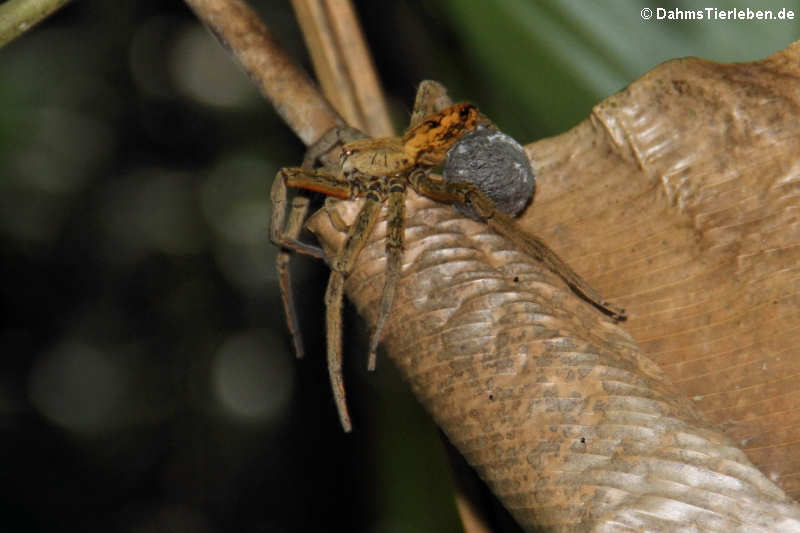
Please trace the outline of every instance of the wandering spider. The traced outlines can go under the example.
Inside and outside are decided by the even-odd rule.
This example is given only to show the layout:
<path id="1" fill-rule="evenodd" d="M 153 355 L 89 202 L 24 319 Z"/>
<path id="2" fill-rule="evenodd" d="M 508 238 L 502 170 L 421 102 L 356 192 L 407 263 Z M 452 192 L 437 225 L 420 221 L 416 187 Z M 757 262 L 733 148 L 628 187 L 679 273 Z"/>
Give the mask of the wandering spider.
<path id="1" fill-rule="evenodd" d="M 604 312 L 619 320 L 625 317 L 624 311 L 607 302 L 541 241 L 518 227 L 512 217 L 530 198 L 526 198 L 508 213 L 501 210 L 503 203 L 490 200 L 491 191 L 484 192 L 474 183 L 489 180 L 477 172 L 461 181 L 447 181 L 429 172 L 444 162 L 449 150 L 464 136 L 487 126 L 488 122 L 472 104 L 462 103 L 451 105 L 442 86 L 435 82 L 423 82 L 418 91 L 409 128 L 401 138 L 364 139 L 357 130 L 333 129 L 310 148 L 302 167 L 282 168 L 276 176 L 271 193 L 273 208 L 270 234 L 273 241 L 284 249 L 277 259 L 280 285 L 288 323 L 298 357 L 303 355 L 289 279 L 289 250 L 325 259 L 321 249 L 298 240 L 309 206 L 307 197 L 300 195 L 294 197 L 287 219 L 286 187 L 315 191 L 339 199 L 363 198 L 364 202 L 353 223 L 349 228 L 341 251 L 330 261 L 331 273 L 325 297 L 326 317 L 327 360 L 334 398 L 344 431 L 350 431 L 351 425 L 346 405 L 342 369 L 341 312 L 344 282 L 379 218 L 383 205 L 387 204 L 387 222 L 386 245 L 387 263 L 384 287 L 375 327 L 370 340 L 368 369 L 375 369 L 377 348 L 383 328 L 390 313 L 402 265 L 405 224 L 405 195 L 408 185 L 421 195 L 468 210 L 470 214 L 484 220 L 493 230 L 507 238 L 558 275 L 576 292 Z M 338 163 L 316 170 L 313 163 L 337 145 L 342 145 Z M 470 174 L 469 165 L 457 175 Z"/>

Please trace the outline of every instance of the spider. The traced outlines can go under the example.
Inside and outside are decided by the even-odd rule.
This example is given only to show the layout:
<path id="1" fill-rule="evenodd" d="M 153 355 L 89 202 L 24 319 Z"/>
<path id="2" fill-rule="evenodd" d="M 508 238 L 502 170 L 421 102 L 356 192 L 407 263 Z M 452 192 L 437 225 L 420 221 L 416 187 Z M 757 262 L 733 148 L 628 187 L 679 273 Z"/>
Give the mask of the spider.
<path id="1" fill-rule="evenodd" d="M 449 181 L 431 174 L 431 170 L 443 163 L 450 149 L 465 135 L 491 126 L 474 105 L 467 103 L 450 104 L 443 87 L 435 82 L 423 82 L 418 90 L 409 128 L 401 138 L 365 139 L 359 131 L 346 128 L 334 128 L 310 148 L 301 167 L 282 168 L 275 177 L 271 195 L 273 206 L 270 234 L 272 241 L 284 248 L 277 261 L 282 295 L 288 323 L 298 357 L 303 355 L 289 279 L 289 251 L 295 251 L 325 260 L 321 248 L 300 241 L 299 237 L 309 206 L 309 198 L 299 195 L 294 197 L 287 217 L 287 187 L 319 192 L 331 197 L 343 199 L 364 198 L 364 202 L 347 233 L 342 249 L 330 262 L 331 272 L 325 296 L 327 357 L 332 390 L 342 426 L 347 433 L 352 428 L 345 400 L 341 348 L 341 312 L 344 282 L 380 216 L 383 206 L 387 204 L 387 226 L 386 241 L 387 267 L 378 316 L 369 344 L 368 369 L 375 370 L 377 348 L 383 328 L 390 314 L 402 265 L 405 219 L 405 192 L 409 186 L 421 195 L 468 210 L 470 214 L 483 220 L 498 233 L 508 238 L 529 255 L 541 261 L 564 280 L 575 292 L 617 320 L 625 319 L 624 311 L 605 301 L 562 260 L 540 240 L 520 229 L 511 217 L 517 212 L 503 212 L 475 183 L 486 179 L 478 173 L 459 181 Z M 338 162 L 318 170 L 313 168 L 315 161 L 338 144 L 342 146 Z"/>

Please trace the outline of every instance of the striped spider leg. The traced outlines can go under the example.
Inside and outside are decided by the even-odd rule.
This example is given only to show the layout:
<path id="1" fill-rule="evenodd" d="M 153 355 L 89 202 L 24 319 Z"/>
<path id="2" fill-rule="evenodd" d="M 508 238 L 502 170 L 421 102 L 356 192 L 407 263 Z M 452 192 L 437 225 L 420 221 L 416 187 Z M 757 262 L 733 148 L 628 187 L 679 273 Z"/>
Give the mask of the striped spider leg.
<path id="1" fill-rule="evenodd" d="M 281 248 L 276 260 L 276 269 L 278 274 L 279 286 L 287 324 L 297 357 L 302 358 L 305 350 L 302 342 L 291 283 L 290 260 L 293 251 L 319 259 L 326 259 L 320 247 L 308 244 L 298 240 L 307 217 L 310 199 L 304 195 L 295 195 L 292 199 L 292 204 L 287 218 L 286 211 L 287 198 L 286 183 L 280 170 L 273 181 L 271 192 L 272 213 L 270 227 L 270 239 Z M 304 158 L 301 168 L 312 172 L 315 164 L 335 147 L 349 141 L 364 137 L 363 133 L 355 129 L 347 127 L 338 127 L 330 130 L 309 148 Z"/>
<path id="2" fill-rule="evenodd" d="M 518 246 L 529 256 L 543 263 L 550 270 L 558 275 L 570 288 L 589 302 L 616 320 L 623 320 L 627 317 L 625 311 L 605 300 L 564 261 L 541 240 L 521 229 L 512 217 L 496 207 L 495 203 L 474 184 L 465 182 L 451 181 L 433 177 L 430 173 L 420 169 L 410 173 L 409 183 L 416 192 L 432 199 L 457 206 L 467 207 L 499 234 L 507 238 Z"/>
<path id="3" fill-rule="evenodd" d="M 335 175 L 296 168 L 288 168 L 281 171 L 277 179 L 287 186 L 317 191 L 336 198 L 364 198 L 364 202 L 353 223 L 348 229 L 344 244 L 340 252 L 330 264 L 331 272 L 325 296 L 326 318 L 327 361 L 334 398 L 342 425 L 346 432 L 351 430 L 351 423 L 346 404 L 342 368 L 341 310 L 343 302 L 343 283 L 377 222 L 384 203 L 388 197 L 387 234 L 387 262 L 386 289 L 382 297 L 380 322 L 373 333 L 372 346 L 377 346 L 381 330 L 392 304 L 395 286 L 402 264 L 403 236 L 405 208 L 405 176 L 392 176 L 387 179 L 372 177 L 360 181 L 343 179 Z M 371 356 L 370 361 L 374 366 L 374 360 Z"/>

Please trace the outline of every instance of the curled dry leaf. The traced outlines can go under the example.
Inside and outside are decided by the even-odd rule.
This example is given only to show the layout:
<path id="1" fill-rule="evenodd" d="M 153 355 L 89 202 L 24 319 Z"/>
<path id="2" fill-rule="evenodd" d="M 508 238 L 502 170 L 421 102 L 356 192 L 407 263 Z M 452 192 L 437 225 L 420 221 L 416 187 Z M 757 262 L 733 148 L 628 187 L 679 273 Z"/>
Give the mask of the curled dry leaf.
<path id="1" fill-rule="evenodd" d="M 696 59 L 675 60 L 661 66 L 596 107 L 588 120 L 562 136 L 528 145 L 527 151 L 542 176 L 534 205 L 524 215 L 521 225 L 538 232 L 606 297 L 618 302 L 630 311 L 625 327 L 637 341 L 642 352 L 660 366 L 711 422 L 724 428 L 756 465 L 794 498 L 800 497 L 800 194 L 800 43 L 762 61 L 744 64 L 719 64 Z"/>
<path id="2" fill-rule="evenodd" d="M 721 65 L 693 59 L 669 62 L 596 107 L 591 117 L 566 134 L 527 146 L 541 180 L 536 198 L 521 223 L 552 246 L 608 298 L 627 306 L 631 317 L 623 330 L 569 290 L 558 277 L 480 223 L 463 217 L 456 210 L 410 194 L 407 207 L 406 248 L 402 277 L 385 339 L 386 350 L 440 426 L 522 525 L 529 529 L 548 524 L 558 531 L 669 530 L 683 526 L 707 530 L 800 530 L 800 507 L 748 461 L 740 449 L 742 428 L 749 427 L 760 448 L 770 449 L 769 430 L 785 443 L 798 441 L 792 417 L 799 362 L 790 338 L 798 322 L 797 289 L 799 238 L 795 205 L 800 182 L 797 115 L 799 46 L 760 62 L 743 65 Z M 383 285 L 385 223 L 380 222 L 347 281 L 346 292 L 369 323 L 374 322 Z M 322 210 L 308 224 L 331 254 L 342 244 L 343 236 Z M 330 203 L 344 220 L 353 220 L 355 202 Z M 788 419 L 776 433 L 777 417 L 768 415 L 770 401 Z M 728 423 L 736 442 L 705 420 Z M 786 466 L 774 463 L 775 446 L 764 471 Z M 699 398 L 693 404 L 681 390 Z"/>

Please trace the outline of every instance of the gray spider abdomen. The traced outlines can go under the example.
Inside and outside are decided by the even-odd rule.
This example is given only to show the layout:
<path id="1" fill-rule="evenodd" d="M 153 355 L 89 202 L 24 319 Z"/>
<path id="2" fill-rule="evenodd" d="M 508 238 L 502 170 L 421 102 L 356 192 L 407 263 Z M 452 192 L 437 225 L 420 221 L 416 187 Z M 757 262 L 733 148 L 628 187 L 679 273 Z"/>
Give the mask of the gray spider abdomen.
<path id="1" fill-rule="evenodd" d="M 464 182 L 472 184 L 479 188 L 494 204 L 501 211 L 512 216 L 519 214 L 526 206 L 532 198 L 535 186 L 535 177 L 523 147 L 509 135 L 480 126 L 474 130 L 462 136 L 447 152 L 443 172 L 444 180 L 451 182 Z M 460 211 L 472 217 L 477 218 L 472 208 L 457 206 Z"/>

